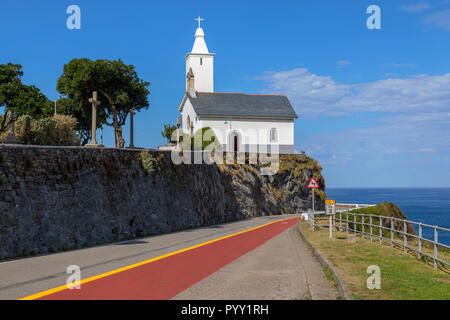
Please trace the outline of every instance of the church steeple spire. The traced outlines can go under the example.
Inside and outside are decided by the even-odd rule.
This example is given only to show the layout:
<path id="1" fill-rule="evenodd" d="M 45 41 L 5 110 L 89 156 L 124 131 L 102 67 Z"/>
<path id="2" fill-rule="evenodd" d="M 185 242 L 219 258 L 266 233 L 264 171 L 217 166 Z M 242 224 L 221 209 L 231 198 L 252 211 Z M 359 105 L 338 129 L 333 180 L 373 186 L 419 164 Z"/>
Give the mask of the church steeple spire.
<path id="1" fill-rule="evenodd" d="M 191 52 L 187 54 L 185 58 L 186 64 L 186 90 L 189 91 L 193 86 L 195 90 L 201 92 L 214 92 L 213 75 L 213 66 L 214 54 L 209 52 L 204 39 L 205 35 L 200 23 L 205 20 L 199 17 L 195 21 L 198 21 L 198 27 L 195 34 L 195 41 Z"/>
<path id="2" fill-rule="evenodd" d="M 204 39 L 204 32 L 202 28 L 201 27 L 201 21 L 204 21 L 204 19 L 200 18 L 200 16 L 196 19 L 198 22 L 198 27 L 195 34 L 195 40 L 193 48 L 191 52 L 191 53 L 204 54 L 208 54 L 209 52 Z"/>

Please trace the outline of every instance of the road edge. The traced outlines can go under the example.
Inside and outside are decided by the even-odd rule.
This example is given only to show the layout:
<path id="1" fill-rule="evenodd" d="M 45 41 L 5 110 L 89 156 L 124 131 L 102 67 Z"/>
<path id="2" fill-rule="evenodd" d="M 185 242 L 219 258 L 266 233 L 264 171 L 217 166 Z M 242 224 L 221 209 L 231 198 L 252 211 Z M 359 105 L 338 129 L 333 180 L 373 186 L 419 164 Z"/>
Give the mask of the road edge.
<path id="1" fill-rule="evenodd" d="M 300 236 L 310 249 L 321 265 L 329 270 L 330 270 L 337 285 L 340 296 L 345 300 L 354 300 L 350 296 L 350 294 L 346 284 L 332 264 L 332 263 L 328 261 L 325 257 L 323 257 L 313 245 L 307 236 L 303 232 L 300 227 L 301 223 L 299 223 L 297 229 Z"/>

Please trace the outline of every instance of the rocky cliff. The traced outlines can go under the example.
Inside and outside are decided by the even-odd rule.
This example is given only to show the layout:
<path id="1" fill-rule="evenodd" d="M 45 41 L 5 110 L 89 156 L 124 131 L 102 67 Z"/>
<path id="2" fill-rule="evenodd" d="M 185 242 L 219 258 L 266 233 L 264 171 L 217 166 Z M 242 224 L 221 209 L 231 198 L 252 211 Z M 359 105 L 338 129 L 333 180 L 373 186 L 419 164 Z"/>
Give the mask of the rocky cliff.
<path id="1" fill-rule="evenodd" d="M 255 216 L 285 214 L 302 212 L 311 207 L 311 195 L 306 186 L 311 177 L 315 177 L 321 188 L 316 196 L 316 208 L 323 208 L 325 182 L 321 174 L 321 168 L 315 160 L 301 155 L 281 156 L 278 173 L 272 176 L 262 176 L 258 165 L 219 165 L 175 165 L 171 160 L 170 153 L 134 150 L 36 147 L 28 146 L 0 146 L 0 259 L 76 248 L 197 227 L 222 223 Z"/>

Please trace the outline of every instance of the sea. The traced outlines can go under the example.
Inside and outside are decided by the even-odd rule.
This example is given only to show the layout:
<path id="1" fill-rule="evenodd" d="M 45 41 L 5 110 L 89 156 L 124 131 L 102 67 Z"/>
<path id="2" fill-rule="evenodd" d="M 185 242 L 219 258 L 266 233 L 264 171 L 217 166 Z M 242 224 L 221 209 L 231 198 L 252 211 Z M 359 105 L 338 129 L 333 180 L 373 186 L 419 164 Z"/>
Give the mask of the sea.
<path id="1" fill-rule="evenodd" d="M 328 199 L 336 199 L 337 203 L 378 204 L 384 202 L 391 202 L 397 205 L 404 213 L 408 220 L 436 226 L 434 225 L 450 229 L 450 188 L 327 188 L 326 192 Z M 450 245 L 450 232 L 438 231 L 439 242 Z M 433 239 L 433 231 L 428 228 L 423 228 L 424 236 L 429 239 Z"/>

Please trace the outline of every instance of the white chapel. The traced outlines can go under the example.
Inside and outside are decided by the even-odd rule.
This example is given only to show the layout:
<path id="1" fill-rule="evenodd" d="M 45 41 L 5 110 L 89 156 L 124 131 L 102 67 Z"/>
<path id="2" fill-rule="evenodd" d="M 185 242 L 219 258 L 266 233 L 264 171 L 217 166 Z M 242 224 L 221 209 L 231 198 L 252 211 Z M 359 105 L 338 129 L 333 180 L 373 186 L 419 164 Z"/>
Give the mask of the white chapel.
<path id="1" fill-rule="evenodd" d="M 200 24 L 202 20 L 199 16 L 198 21 L 199 25 L 195 34 L 195 41 L 191 52 L 185 56 L 186 68 L 186 92 L 179 107 L 181 130 L 186 134 L 193 135 L 199 130 L 206 127 L 211 128 L 225 151 L 232 152 L 272 152 L 276 150 L 282 154 L 294 154 L 294 120 L 298 118 L 287 97 L 283 95 L 274 95 L 231 93 L 222 93 L 214 92 L 214 53 L 210 53 L 205 41 L 205 34 Z"/>

